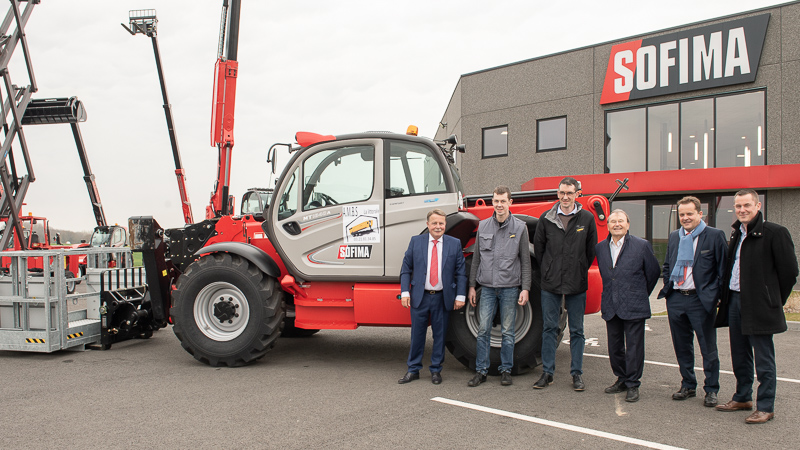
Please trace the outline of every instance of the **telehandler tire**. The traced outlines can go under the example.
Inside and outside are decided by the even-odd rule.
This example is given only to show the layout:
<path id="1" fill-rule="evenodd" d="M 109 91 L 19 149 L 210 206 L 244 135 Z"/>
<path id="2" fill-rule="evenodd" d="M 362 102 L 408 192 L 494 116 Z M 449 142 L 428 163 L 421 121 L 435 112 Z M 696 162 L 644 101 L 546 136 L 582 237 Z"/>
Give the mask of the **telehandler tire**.
<path id="1" fill-rule="evenodd" d="M 173 329 L 184 349 L 200 361 L 212 366 L 227 366 L 232 367 L 246 365 L 262 357 L 273 347 L 283 328 L 285 313 L 283 293 L 275 279 L 263 273 L 253 264 L 238 255 L 220 252 L 206 255 L 189 265 L 186 270 L 178 279 L 176 287 L 172 294 L 173 304 L 170 313 L 174 325 Z"/>

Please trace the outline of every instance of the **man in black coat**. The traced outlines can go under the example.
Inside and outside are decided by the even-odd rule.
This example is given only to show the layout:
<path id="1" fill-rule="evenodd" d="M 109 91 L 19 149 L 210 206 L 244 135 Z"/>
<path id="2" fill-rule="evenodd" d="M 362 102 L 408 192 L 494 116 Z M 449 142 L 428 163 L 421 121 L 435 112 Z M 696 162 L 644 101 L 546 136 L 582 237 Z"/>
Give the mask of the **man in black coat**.
<path id="1" fill-rule="evenodd" d="M 570 333 L 570 343 L 572 384 L 575 391 L 585 391 L 585 384 L 582 378 L 582 365 L 585 342 L 584 333 L 584 318 L 588 285 L 588 270 L 595 258 L 595 247 L 597 243 L 597 234 L 594 215 L 575 201 L 581 192 L 579 182 L 571 177 L 565 177 L 558 185 L 558 203 L 540 216 L 534 237 L 534 252 L 541 269 L 541 303 L 543 322 L 542 349 L 542 376 L 533 386 L 536 390 L 545 388 L 553 382 L 561 305 L 563 301 L 567 314 Z"/>
<path id="2" fill-rule="evenodd" d="M 776 371 L 773 335 L 787 330 L 783 308 L 798 277 L 798 264 L 792 239 L 786 227 L 764 221 L 757 192 L 751 189 L 745 189 L 735 193 L 734 206 L 738 221 L 732 225 L 733 231 L 729 246 L 728 262 L 723 285 L 723 295 L 716 326 L 729 325 L 732 364 L 737 383 L 736 390 L 731 401 L 716 408 L 721 411 L 752 410 L 753 365 L 759 381 L 756 411 L 746 418 L 746 423 L 764 423 L 774 418 L 774 401 L 776 389 Z"/>
<path id="3" fill-rule="evenodd" d="M 644 239 L 628 234 L 630 224 L 628 215 L 621 208 L 610 212 L 607 223 L 609 234 L 608 238 L 596 245 L 596 255 L 603 284 L 601 307 L 602 317 L 607 324 L 608 349 L 612 370 L 617 379 L 615 383 L 605 389 L 606 394 L 627 391 L 626 402 L 635 402 L 639 400 L 639 387 L 644 365 L 644 331 L 646 319 L 651 317 L 649 296 L 657 283 L 661 272 L 651 244 Z"/>

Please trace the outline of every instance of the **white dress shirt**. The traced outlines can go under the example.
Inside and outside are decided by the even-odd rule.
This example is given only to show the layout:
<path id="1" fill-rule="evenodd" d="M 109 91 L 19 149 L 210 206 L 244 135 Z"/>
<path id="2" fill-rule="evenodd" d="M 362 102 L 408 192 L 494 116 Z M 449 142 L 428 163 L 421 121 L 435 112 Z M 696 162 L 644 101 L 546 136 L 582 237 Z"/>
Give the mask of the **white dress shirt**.
<path id="1" fill-rule="evenodd" d="M 616 266 L 617 259 L 624 243 L 625 236 L 623 236 L 619 239 L 618 243 L 614 243 L 613 236 L 610 242 L 610 249 L 612 261 L 612 267 Z"/>

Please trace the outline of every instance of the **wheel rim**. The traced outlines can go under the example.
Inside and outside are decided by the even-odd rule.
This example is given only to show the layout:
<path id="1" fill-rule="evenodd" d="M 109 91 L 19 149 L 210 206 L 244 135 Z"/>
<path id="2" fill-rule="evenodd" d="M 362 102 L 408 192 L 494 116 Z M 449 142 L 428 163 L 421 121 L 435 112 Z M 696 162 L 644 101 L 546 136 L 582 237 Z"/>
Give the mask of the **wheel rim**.
<path id="1" fill-rule="evenodd" d="M 533 319 L 532 309 L 529 302 L 522 306 L 516 304 L 515 331 L 515 343 L 520 342 L 528 333 L 532 325 Z M 471 333 L 477 338 L 480 326 L 478 307 L 473 307 L 467 301 L 465 314 L 467 325 Z M 500 348 L 502 343 L 502 332 L 500 324 L 493 324 L 490 335 L 490 346 L 496 348 Z M 495 314 L 499 316 L 499 311 Z"/>
<path id="2" fill-rule="evenodd" d="M 249 305 L 245 296 L 236 286 L 226 282 L 215 282 L 208 285 L 199 292 L 195 300 L 193 311 L 196 324 L 202 333 L 209 338 L 216 341 L 230 341 L 241 335 L 247 326 L 249 318 Z"/>

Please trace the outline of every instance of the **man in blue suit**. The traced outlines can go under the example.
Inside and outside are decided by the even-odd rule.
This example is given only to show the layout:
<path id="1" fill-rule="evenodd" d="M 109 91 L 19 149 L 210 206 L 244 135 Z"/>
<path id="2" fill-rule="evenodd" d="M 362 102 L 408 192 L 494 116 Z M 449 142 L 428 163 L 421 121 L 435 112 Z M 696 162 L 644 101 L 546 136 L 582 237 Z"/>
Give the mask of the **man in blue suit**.
<path id="1" fill-rule="evenodd" d="M 696 396 L 697 380 L 694 373 L 694 335 L 696 334 L 701 351 L 705 378 L 704 388 L 705 392 L 704 406 L 713 407 L 717 405 L 717 396 L 719 389 L 719 362 L 714 325 L 724 271 L 727 247 L 725 235 L 721 230 L 707 226 L 703 221 L 700 201 L 696 197 L 688 196 L 680 200 L 677 207 L 681 228 L 672 232 L 669 237 L 668 247 L 662 274 L 664 285 L 657 298 L 666 298 L 666 302 L 674 349 L 682 378 L 681 388 L 671 397 L 675 400 L 683 400 Z"/>
<path id="2" fill-rule="evenodd" d="M 602 317 L 607 323 L 608 350 L 612 371 L 617 377 L 615 383 L 604 389 L 606 393 L 612 394 L 627 391 L 626 402 L 635 402 L 639 400 L 640 379 L 643 373 L 645 357 L 645 322 L 651 315 L 649 296 L 656 286 L 661 270 L 650 243 L 643 239 L 629 234 L 630 220 L 626 212 L 617 208 L 609 214 L 607 221 L 609 237 L 596 245 L 596 256 L 603 284 L 601 307 Z"/>
<path id="3" fill-rule="evenodd" d="M 438 384 L 442 382 L 441 372 L 445 348 L 445 334 L 447 330 L 450 310 L 462 308 L 465 304 L 467 280 L 466 276 L 465 263 L 460 241 L 454 237 L 445 235 L 446 215 L 442 210 L 434 209 L 427 214 L 427 225 L 429 233 L 412 237 L 404 257 L 401 270 L 401 303 L 403 307 L 410 308 L 411 320 L 411 344 L 407 363 L 408 371 L 397 383 L 402 384 L 418 379 L 423 357 L 428 324 L 430 322 L 434 341 L 430 368 L 432 384 Z"/>

